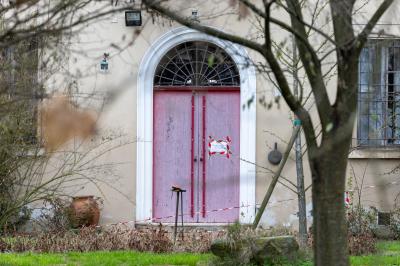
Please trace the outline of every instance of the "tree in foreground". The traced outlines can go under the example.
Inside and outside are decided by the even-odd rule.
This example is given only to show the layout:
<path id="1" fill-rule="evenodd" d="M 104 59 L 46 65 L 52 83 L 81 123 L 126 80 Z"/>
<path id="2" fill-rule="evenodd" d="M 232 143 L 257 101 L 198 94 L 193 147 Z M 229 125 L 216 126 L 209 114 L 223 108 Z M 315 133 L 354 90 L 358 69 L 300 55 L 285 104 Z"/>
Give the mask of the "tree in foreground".
<path id="1" fill-rule="evenodd" d="M 82 95 L 77 91 L 66 96 L 49 98 L 49 92 L 45 82 L 61 68 L 65 61 L 65 42 L 89 22 L 118 11 L 111 9 L 109 1 L 94 5 L 94 12 L 89 14 L 81 12 L 95 1 L 69 0 L 43 1 L 26 0 L 24 1 L 0 1 L 0 8 L 0 218 L 0 234 L 16 229 L 30 218 L 31 207 L 46 201 L 68 196 L 89 185 L 93 185 L 102 193 L 99 185 L 106 185 L 120 192 L 113 184 L 119 177 L 114 173 L 115 162 L 101 162 L 101 156 L 128 143 L 118 132 L 105 132 L 100 136 L 95 136 L 98 120 L 83 108 L 79 108 L 76 99 L 80 99 L 80 107 L 86 105 Z M 58 93 L 68 92 L 68 83 Z M 49 100 L 44 104 L 43 99 Z M 67 143 L 72 145 L 62 145 Z"/>
<path id="2" fill-rule="evenodd" d="M 345 217 L 344 198 L 348 152 L 350 148 L 357 107 L 358 75 L 359 56 L 369 37 L 379 20 L 395 0 L 385 0 L 369 3 L 375 6 L 372 15 L 360 31 L 356 31 L 353 26 L 354 14 L 359 1 L 351 0 L 304 1 L 298 0 L 265 0 L 257 2 L 248 0 L 228 1 L 231 5 L 239 2 L 239 15 L 250 14 L 256 17 L 261 23 L 263 34 L 262 41 L 253 40 L 237 34 L 231 34 L 183 16 L 176 8 L 174 1 L 142 0 L 147 7 L 181 24 L 221 39 L 242 45 L 259 53 L 264 57 L 275 82 L 288 106 L 301 121 L 305 136 L 312 179 L 314 251 L 315 265 L 348 265 L 347 236 L 347 229 Z M 294 36 L 297 50 L 314 100 L 318 115 L 318 121 L 312 120 L 310 111 L 304 107 L 303 98 L 296 98 L 293 94 L 290 80 L 280 62 L 280 53 L 276 52 L 271 27 L 276 27 Z M 335 62 L 333 66 L 337 72 L 335 101 L 330 100 L 328 95 L 327 76 L 324 71 L 324 64 L 333 58 Z M 328 27 L 316 27 L 304 14 L 310 10 L 317 10 L 322 6 L 329 10 L 323 24 Z M 332 48 L 323 53 L 317 49 L 310 37 L 310 32 L 319 36 L 321 42 Z M 273 16 L 272 11 L 276 8 L 283 10 L 288 17 L 287 21 Z M 321 125 L 321 133 L 316 130 L 316 123 Z"/>

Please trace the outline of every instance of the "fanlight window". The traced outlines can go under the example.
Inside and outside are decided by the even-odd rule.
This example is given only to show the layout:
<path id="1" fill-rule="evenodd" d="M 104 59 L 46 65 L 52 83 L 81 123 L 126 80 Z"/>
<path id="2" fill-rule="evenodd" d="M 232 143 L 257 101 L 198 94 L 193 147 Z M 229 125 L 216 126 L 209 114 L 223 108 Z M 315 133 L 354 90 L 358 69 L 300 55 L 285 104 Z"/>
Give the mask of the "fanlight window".
<path id="1" fill-rule="evenodd" d="M 222 48 L 210 43 L 198 41 L 186 42 L 179 45 L 170 50 L 161 60 L 156 70 L 154 81 L 154 86 L 240 86 L 240 79 L 238 70 L 236 64 L 232 59 Z"/>

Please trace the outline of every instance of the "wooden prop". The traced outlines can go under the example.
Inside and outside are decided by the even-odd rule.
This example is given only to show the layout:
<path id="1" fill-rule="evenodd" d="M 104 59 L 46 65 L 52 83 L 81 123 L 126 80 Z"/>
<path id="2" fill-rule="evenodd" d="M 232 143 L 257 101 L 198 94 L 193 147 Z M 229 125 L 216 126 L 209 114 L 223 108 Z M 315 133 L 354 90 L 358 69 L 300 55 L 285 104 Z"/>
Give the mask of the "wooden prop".
<path id="1" fill-rule="evenodd" d="M 294 128 L 292 135 L 284 154 L 279 166 L 278 170 L 275 173 L 270 184 L 262 202 L 259 210 L 257 214 L 253 223 L 253 229 L 256 229 L 258 225 L 268 203 L 271 196 L 280 176 L 284 166 L 286 162 L 294 143 L 301 126 L 297 124 Z"/>

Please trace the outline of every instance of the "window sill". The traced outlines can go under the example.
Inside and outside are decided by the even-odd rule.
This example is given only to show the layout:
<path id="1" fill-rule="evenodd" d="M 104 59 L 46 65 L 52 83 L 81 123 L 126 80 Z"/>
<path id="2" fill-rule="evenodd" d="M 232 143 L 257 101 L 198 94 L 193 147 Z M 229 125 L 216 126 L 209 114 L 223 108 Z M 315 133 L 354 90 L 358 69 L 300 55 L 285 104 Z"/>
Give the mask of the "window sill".
<path id="1" fill-rule="evenodd" d="M 350 153 L 348 157 L 350 159 L 400 159 L 400 147 L 378 148 L 376 148 L 358 147 L 353 149 Z"/>

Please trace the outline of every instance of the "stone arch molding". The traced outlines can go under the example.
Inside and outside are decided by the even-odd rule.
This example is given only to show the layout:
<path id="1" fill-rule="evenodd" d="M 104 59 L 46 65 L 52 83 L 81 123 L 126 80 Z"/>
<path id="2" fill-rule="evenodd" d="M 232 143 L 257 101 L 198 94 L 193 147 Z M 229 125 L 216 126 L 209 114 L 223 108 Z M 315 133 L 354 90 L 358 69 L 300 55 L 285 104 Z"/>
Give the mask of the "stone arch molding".
<path id="1" fill-rule="evenodd" d="M 251 162 L 255 162 L 256 149 L 256 108 L 255 104 L 247 106 L 248 100 L 256 96 L 256 78 L 254 66 L 249 65 L 249 58 L 247 52 L 243 47 L 202 33 L 185 27 L 180 27 L 171 30 L 163 35 L 151 45 L 143 58 L 139 67 L 137 86 L 137 155 L 136 182 L 136 221 L 142 221 L 152 217 L 152 194 L 153 148 L 152 144 L 153 136 L 153 81 L 156 68 L 162 57 L 172 48 L 184 42 L 191 41 L 206 41 L 214 44 L 222 48 L 233 58 L 239 69 L 241 84 L 240 88 L 241 98 L 241 104 L 240 123 L 240 158 L 247 160 Z M 254 217 L 255 211 L 255 191 L 256 175 L 255 166 L 240 160 L 240 194 L 239 198 L 241 207 L 239 221 L 242 223 L 251 223 Z"/>

